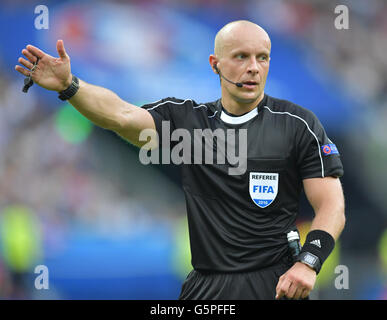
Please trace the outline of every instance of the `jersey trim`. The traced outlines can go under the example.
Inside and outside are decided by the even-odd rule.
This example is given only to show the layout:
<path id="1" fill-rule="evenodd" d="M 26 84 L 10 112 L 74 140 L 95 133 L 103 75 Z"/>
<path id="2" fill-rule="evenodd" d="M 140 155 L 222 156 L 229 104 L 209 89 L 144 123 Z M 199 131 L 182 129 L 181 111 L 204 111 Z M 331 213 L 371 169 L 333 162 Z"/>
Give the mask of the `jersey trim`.
<path id="1" fill-rule="evenodd" d="M 189 101 L 193 101 L 189 99 L 187 99 L 181 102 L 177 102 L 169 100 L 167 100 L 158 104 L 157 105 L 147 109 L 148 111 L 153 110 L 158 107 L 167 103 L 172 103 L 178 105 L 182 105 L 186 102 Z"/>
<path id="2" fill-rule="evenodd" d="M 187 99 L 180 102 L 173 101 L 171 100 L 167 100 L 156 105 L 152 107 L 147 109 L 147 111 L 150 111 L 155 109 L 162 105 L 169 103 L 177 105 L 184 105 L 187 101 L 191 101 L 193 104 L 193 100 L 191 99 Z M 192 107 L 194 109 L 200 108 L 201 107 L 205 107 L 207 110 L 208 108 L 209 107 L 204 104 L 200 104 L 200 105 Z M 211 118 L 215 116 L 218 111 L 214 111 L 216 112 L 210 116 L 207 117 L 210 118 Z M 154 103 L 161 101 L 159 100 L 155 102 Z"/>
<path id="3" fill-rule="evenodd" d="M 318 146 L 318 150 L 320 159 L 321 167 L 321 173 L 322 177 L 325 177 L 324 170 L 324 166 L 322 157 L 321 153 L 321 149 L 320 144 L 317 137 L 313 131 L 310 128 L 307 122 L 302 118 L 296 115 L 286 112 L 272 111 L 269 107 L 265 106 L 263 107 L 265 108 L 271 112 L 273 114 L 282 114 L 291 116 L 296 118 L 302 121 L 306 126 L 309 132 L 312 134 L 316 141 Z"/>
<path id="4" fill-rule="evenodd" d="M 230 124 L 241 124 L 250 120 L 259 114 L 257 108 L 254 108 L 254 109 L 247 113 L 241 116 L 231 116 L 227 114 L 223 111 L 221 112 L 220 119 L 224 122 Z"/>

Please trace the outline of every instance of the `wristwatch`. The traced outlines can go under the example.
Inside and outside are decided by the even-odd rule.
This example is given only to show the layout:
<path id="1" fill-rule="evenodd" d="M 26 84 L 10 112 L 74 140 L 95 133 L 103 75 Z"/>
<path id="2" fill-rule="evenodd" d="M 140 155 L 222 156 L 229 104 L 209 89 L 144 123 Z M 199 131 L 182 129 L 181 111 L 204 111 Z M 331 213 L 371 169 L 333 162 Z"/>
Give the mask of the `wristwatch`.
<path id="1" fill-rule="evenodd" d="M 74 75 L 72 77 L 72 81 L 69 87 L 66 89 L 60 92 L 58 98 L 64 101 L 69 99 L 73 96 L 75 95 L 79 88 L 79 82 L 78 78 Z"/>
<path id="2" fill-rule="evenodd" d="M 321 266 L 320 259 L 315 255 L 309 252 L 301 252 L 298 256 L 296 260 L 298 262 L 300 262 L 307 265 L 316 271 L 317 275 L 318 274 L 321 268 Z"/>

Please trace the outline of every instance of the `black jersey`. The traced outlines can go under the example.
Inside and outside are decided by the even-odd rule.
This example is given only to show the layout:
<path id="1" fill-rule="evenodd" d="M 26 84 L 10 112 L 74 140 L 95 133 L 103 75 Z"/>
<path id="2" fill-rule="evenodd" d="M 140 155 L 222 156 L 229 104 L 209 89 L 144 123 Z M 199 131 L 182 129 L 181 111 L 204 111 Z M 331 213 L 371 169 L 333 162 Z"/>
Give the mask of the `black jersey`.
<path id="1" fill-rule="evenodd" d="M 169 136 L 177 129 L 184 128 L 190 133 L 194 144 L 195 129 L 226 130 L 233 129 L 238 134 L 243 128 L 247 133 L 247 155 L 245 171 L 238 174 L 230 174 L 230 168 L 234 165 L 230 161 L 194 162 L 182 164 L 182 184 L 186 199 L 193 268 L 197 270 L 219 272 L 237 272 L 255 270 L 275 264 L 288 255 L 288 250 L 286 233 L 294 227 L 299 208 L 299 201 L 302 188 L 302 180 L 306 178 L 333 176 L 339 177 L 343 175 L 343 169 L 338 150 L 329 138 L 320 122 L 312 112 L 288 101 L 277 99 L 266 95 L 255 109 L 241 116 L 233 116 L 227 113 L 222 106 L 220 99 L 214 102 L 199 104 L 190 99 L 184 100 L 173 98 L 167 98 L 151 104 L 144 105 L 154 119 L 159 138 L 163 133 L 163 123 L 169 125 Z M 214 151 L 214 156 L 219 147 L 216 141 L 210 146 Z M 235 138 L 236 148 L 241 141 Z"/>

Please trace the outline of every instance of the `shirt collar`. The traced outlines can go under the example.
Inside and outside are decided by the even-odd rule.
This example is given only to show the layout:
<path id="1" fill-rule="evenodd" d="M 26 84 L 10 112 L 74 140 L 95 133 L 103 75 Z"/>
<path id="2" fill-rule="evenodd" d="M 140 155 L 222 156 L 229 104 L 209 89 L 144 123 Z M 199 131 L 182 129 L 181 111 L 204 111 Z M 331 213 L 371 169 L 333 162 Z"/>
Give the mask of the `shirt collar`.
<path id="1" fill-rule="evenodd" d="M 224 122 L 230 124 L 241 124 L 246 122 L 252 119 L 258 115 L 258 113 L 263 107 L 267 102 L 267 96 L 265 93 L 264 97 L 257 106 L 257 107 L 246 113 L 238 116 L 231 114 L 224 109 L 221 102 L 221 99 L 218 100 L 219 109 L 217 110 L 220 110 L 220 119 Z"/>

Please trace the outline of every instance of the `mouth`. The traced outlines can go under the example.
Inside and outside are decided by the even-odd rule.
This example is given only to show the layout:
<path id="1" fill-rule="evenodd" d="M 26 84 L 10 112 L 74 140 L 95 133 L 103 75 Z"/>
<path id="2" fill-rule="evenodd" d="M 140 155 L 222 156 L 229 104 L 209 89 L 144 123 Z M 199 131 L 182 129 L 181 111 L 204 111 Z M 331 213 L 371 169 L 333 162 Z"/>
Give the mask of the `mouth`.
<path id="1" fill-rule="evenodd" d="M 243 87 L 247 88 L 248 89 L 254 89 L 258 84 L 258 82 L 254 81 L 250 80 L 252 81 L 245 81 L 241 83 L 243 83 Z"/>

